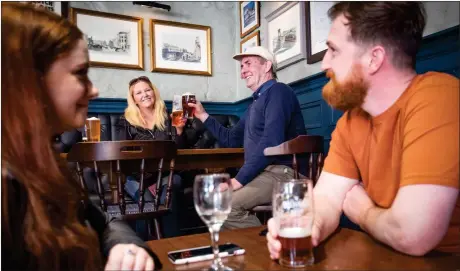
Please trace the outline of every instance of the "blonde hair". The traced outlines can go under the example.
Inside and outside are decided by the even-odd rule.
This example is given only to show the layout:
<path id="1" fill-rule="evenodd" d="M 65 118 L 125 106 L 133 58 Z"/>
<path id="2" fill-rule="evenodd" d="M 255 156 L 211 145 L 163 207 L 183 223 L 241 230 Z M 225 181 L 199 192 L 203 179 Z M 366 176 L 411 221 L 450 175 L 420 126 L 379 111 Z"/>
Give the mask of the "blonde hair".
<path id="1" fill-rule="evenodd" d="M 153 109 L 154 116 L 154 120 L 152 130 L 155 126 L 159 130 L 163 131 L 166 128 L 165 121 L 167 118 L 166 106 L 164 102 L 161 98 L 158 90 L 151 82 L 147 76 L 143 76 L 130 80 L 127 100 L 128 106 L 125 110 L 124 116 L 129 123 L 136 126 L 145 127 L 146 123 L 140 112 L 139 108 L 136 104 L 134 100 L 133 95 L 134 85 L 139 82 L 143 82 L 147 83 L 154 93 L 154 97 L 155 101 Z"/>

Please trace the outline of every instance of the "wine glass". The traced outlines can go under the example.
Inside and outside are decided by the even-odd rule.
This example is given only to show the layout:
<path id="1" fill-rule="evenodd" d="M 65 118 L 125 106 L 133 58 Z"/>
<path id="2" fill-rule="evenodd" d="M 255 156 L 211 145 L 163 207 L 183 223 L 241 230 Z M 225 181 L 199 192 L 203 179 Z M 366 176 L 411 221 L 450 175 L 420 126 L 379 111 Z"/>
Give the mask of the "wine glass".
<path id="1" fill-rule="evenodd" d="M 233 188 L 232 187 L 229 174 L 208 174 L 204 175 L 199 175 L 195 177 L 194 188 L 194 202 L 195 208 L 202 220 L 208 227 L 211 236 L 214 259 L 212 265 L 208 270 L 232 270 L 230 267 L 224 266 L 219 255 L 218 240 L 219 242 L 219 232 L 223 224 L 227 218 L 231 210 L 231 204 Z"/>

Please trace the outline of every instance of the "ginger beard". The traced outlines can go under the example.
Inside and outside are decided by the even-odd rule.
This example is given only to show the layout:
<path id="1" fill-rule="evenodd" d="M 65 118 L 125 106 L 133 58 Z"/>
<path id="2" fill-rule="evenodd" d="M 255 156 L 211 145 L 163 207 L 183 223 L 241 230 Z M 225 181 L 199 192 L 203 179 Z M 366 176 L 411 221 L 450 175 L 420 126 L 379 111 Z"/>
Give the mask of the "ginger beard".
<path id="1" fill-rule="evenodd" d="M 336 109 L 346 111 L 354 108 L 358 108 L 362 106 L 368 91 L 368 84 L 363 77 L 361 68 L 357 63 L 352 66 L 351 72 L 343 82 L 338 82 L 334 73 L 332 70 L 328 70 L 326 76 L 331 79 L 323 88 L 322 93 L 323 97 L 328 104 Z"/>

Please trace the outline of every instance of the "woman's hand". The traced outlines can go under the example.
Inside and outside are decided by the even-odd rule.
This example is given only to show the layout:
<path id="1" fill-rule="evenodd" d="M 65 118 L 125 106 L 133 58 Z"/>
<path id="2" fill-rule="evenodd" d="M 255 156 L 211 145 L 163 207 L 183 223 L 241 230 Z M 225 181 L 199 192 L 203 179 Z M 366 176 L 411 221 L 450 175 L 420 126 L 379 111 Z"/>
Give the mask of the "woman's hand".
<path id="1" fill-rule="evenodd" d="M 187 119 L 183 118 L 181 118 L 179 123 L 178 125 L 174 125 L 174 120 L 173 122 L 172 120 L 172 124 L 175 128 L 176 126 L 177 135 L 181 135 L 183 131 L 183 129 L 186 123 Z M 173 120 L 173 115 L 171 113 L 171 119 Z"/>
<path id="2" fill-rule="evenodd" d="M 104 270 L 154 270 L 154 262 L 146 250 L 133 244 L 117 244 L 110 250 L 108 260 Z"/>

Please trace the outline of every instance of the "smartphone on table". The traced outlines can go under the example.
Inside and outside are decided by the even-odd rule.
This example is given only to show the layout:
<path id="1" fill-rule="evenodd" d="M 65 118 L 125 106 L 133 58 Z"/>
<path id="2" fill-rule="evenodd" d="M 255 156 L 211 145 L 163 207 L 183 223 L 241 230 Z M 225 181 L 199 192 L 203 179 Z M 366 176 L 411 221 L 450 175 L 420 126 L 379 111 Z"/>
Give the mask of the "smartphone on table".
<path id="1" fill-rule="evenodd" d="M 196 262 L 208 260 L 212 260 L 214 257 L 213 251 L 211 246 L 202 246 L 204 247 L 199 247 L 181 250 L 173 251 L 169 252 L 168 255 L 169 260 L 174 264 L 183 264 Z M 219 253 L 220 257 L 225 257 L 237 255 L 241 255 L 245 253 L 245 250 L 237 245 L 232 243 L 227 243 L 225 244 L 219 245 Z"/>

